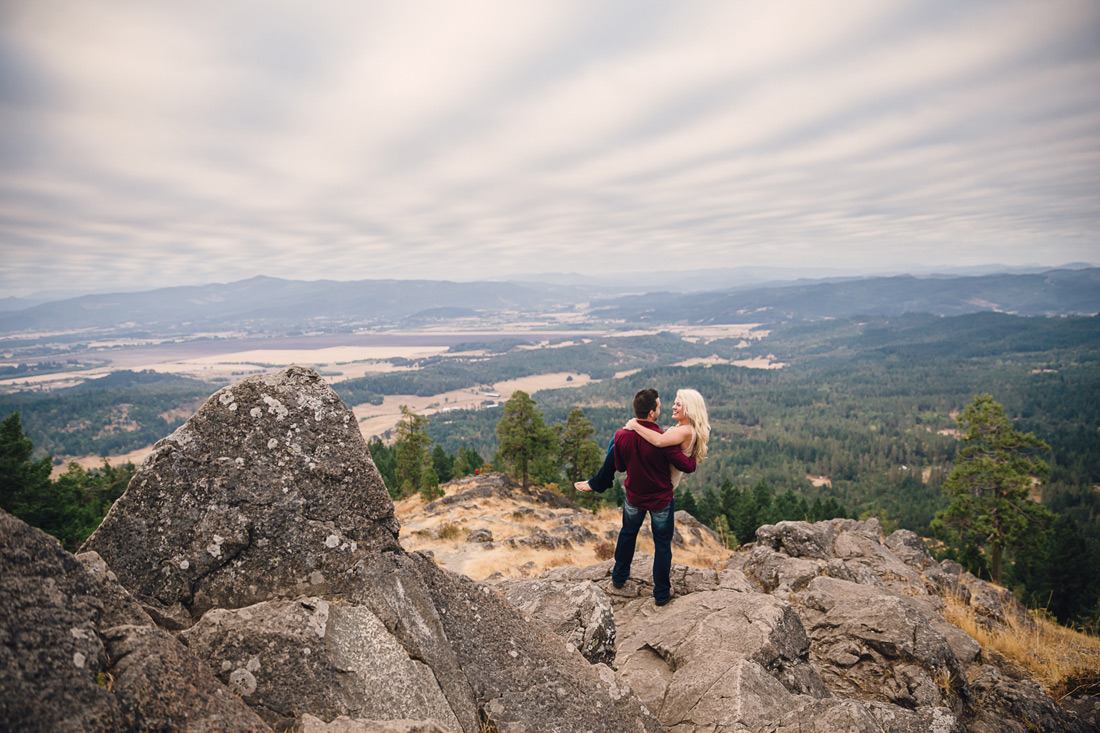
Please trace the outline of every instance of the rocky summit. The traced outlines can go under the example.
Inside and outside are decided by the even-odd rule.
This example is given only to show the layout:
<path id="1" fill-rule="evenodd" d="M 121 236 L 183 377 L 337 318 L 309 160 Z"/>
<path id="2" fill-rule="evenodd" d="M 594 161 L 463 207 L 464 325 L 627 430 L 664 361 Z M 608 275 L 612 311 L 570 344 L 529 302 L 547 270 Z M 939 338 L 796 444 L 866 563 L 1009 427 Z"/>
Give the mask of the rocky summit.
<path id="1" fill-rule="evenodd" d="M 611 586 L 611 562 L 554 567 L 537 578 L 510 577 L 483 583 L 445 569 L 428 553 L 406 551 L 399 540 L 398 520 L 351 412 L 314 371 L 294 366 L 278 374 L 252 378 L 217 392 L 177 431 L 160 442 L 78 556 L 66 553 L 55 540 L 5 514 L 0 522 L 0 729 L 18 731 L 306 731 L 313 733 L 636 731 L 792 733 L 796 731 L 1095 731 L 1097 722 L 1071 713 L 944 618 L 945 597 L 966 605 L 989 625 L 1028 621 L 1011 594 L 930 557 L 919 537 L 901 530 L 886 537 L 877 521 L 786 522 L 760 528 L 756 542 L 711 569 L 673 565 L 676 599 L 660 609 L 652 601 L 651 558 L 639 553 L 625 587 Z M 447 489 L 485 509 L 509 482 L 493 473 Z M 566 513 L 554 520 L 573 528 L 574 543 L 591 543 L 572 507 L 533 497 L 533 509 Z M 492 543 L 492 532 L 470 513 L 469 545 Z M 430 509 L 444 514 L 455 501 L 444 498 Z M 696 530 L 686 516 L 678 520 L 689 535 Z M 552 550 L 524 545 L 524 553 Z"/>

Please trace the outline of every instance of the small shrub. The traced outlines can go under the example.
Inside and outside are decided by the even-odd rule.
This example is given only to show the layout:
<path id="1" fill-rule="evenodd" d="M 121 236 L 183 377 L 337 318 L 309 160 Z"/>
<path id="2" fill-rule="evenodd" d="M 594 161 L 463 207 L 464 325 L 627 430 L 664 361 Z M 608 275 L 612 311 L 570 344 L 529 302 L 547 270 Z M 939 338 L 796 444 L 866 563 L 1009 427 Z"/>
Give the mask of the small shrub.
<path id="1" fill-rule="evenodd" d="M 462 535 L 462 529 L 457 525 L 450 522 L 439 527 L 437 531 L 437 538 L 444 540 L 454 539 Z"/>
<path id="2" fill-rule="evenodd" d="M 596 557 L 601 561 L 610 559 L 614 556 L 615 550 L 615 544 L 608 542 L 603 542 L 596 545 L 595 552 Z"/>

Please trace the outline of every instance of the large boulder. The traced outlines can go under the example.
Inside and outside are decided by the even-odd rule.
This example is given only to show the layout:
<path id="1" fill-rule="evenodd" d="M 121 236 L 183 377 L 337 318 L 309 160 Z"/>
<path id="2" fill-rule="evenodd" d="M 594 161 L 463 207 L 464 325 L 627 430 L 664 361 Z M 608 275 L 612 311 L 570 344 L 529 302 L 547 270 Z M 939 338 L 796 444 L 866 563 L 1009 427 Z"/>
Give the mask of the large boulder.
<path id="1" fill-rule="evenodd" d="M 965 680 L 965 674 L 948 640 L 935 626 L 944 620 L 922 603 L 884 588 L 862 585 L 828 577 L 813 579 L 796 601 L 796 608 L 812 641 L 811 651 L 823 678 L 833 693 L 848 698 L 887 702 L 909 708 L 941 706 L 958 702 L 946 699 L 936 680 Z"/>
<path id="2" fill-rule="evenodd" d="M 1014 680 L 1006 677 L 995 667 L 984 664 L 970 685 L 975 701 L 976 716 L 967 729 L 972 733 L 1023 733 L 1031 731 L 1078 733 L 1085 733 L 1095 728 L 1055 703 L 1038 684 L 1029 680 Z"/>
<path id="3" fill-rule="evenodd" d="M 57 541 L 0 510 L 0 729 L 77 731 L 122 729 L 125 719 L 116 695 L 107 690 L 109 666 L 105 645 L 96 627 L 104 605 L 95 595 L 96 583 L 73 556 L 65 552 Z"/>
<path id="4" fill-rule="evenodd" d="M 216 392 L 183 426 L 157 444 L 131 480 L 129 487 L 82 549 L 99 553 L 124 586 L 162 622 L 172 618 L 182 627 L 210 608 L 238 608 L 266 600 L 327 592 L 338 577 L 370 553 L 398 550 L 398 527 L 389 495 L 370 457 L 354 415 L 313 370 L 293 367 L 277 374 L 254 377 Z"/>
<path id="5" fill-rule="evenodd" d="M 219 678 L 236 692 L 273 727 L 284 728 L 306 713 L 329 720 L 342 716 L 367 719 L 435 719 L 447 730 L 459 731 L 463 729 L 429 666 L 410 656 L 377 616 L 363 606 L 310 597 L 289 601 L 270 601 L 239 609 L 212 609 L 182 635 L 194 654 L 218 671 Z M 471 724 L 477 719 L 473 696 L 466 696 L 466 719 Z"/>
<path id="6" fill-rule="evenodd" d="M 808 659 L 809 640 L 790 605 L 764 594 L 722 590 L 688 592 L 660 609 L 646 599 L 633 600 L 624 610 L 616 662 L 622 676 L 666 727 L 679 731 L 736 729 L 738 725 L 752 728 L 774 718 L 775 711 L 793 707 L 797 696 L 826 697 L 830 694 Z"/>
<path id="7" fill-rule="evenodd" d="M 169 633 L 155 627 L 124 625 L 106 630 L 107 650 L 112 662 L 113 689 L 132 730 L 145 731 L 183 730 L 188 731 L 235 731 L 260 733 L 271 729 L 238 696 L 219 681 L 210 669 Z"/>
<path id="8" fill-rule="evenodd" d="M 579 650 L 589 662 L 611 664 L 616 654 L 616 627 L 612 606 L 605 593 L 591 581 L 572 583 L 542 579 L 510 579 L 499 582 L 498 587 L 513 605 L 532 616 Z"/>
<path id="9" fill-rule="evenodd" d="M 438 568 L 428 557 L 413 555 L 416 571 L 435 604 L 446 638 L 461 664 L 462 673 L 477 698 L 482 718 L 502 732 L 555 731 L 605 731 L 609 733 L 661 730 L 660 724 L 627 688 L 616 680 L 605 665 L 590 665 L 574 645 L 551 633 L 486 585 Z"/>
<path id="10" fill-rule="evenodd" d="M 271 730 L 176 639 L 151 625 L 133 601 L 113 583 L 109 569 L 94 555 L 78 560 L 62 549 L 55 539 L 0 511 L 0 730 L 90 731 L 214 730 L 261 731 Z"/>

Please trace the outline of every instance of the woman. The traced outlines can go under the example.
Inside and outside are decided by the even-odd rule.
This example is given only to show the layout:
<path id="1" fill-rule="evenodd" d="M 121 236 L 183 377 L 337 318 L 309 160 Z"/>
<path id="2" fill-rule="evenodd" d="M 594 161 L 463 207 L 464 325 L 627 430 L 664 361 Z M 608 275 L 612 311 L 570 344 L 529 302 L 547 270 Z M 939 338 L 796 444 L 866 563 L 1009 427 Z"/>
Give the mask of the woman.
<path id="1" fill-rule="evenodd" d="M 639 424 L 637 418 L 631 418 L 623 428 L 635 431 L 652 446 L 663 447 L 679 444 L 685 454 L 695 458 L 697 462 L 705 459 L 711 430 L 705 402 L 698 391 L 691 389 L 678 390 L 673 406 L 672 417 L 678 423 L 663 434 Z M 612 486 L 615 471 L 612 439 L 602 467 L 590 480 L 574 483 L 575 489 L 582 492 L 603 491 Z M 683 473 L 670 465 L 670 478 L 675 489 L 678 485 Z"/>
<path id="2" fill-rule="evenodd" d="M 710 431 L 709 419 L 704 400 L 698 391 L 691 389 L 682 389 L 677 392 L 672 411 L 672 417 L 678 423 L 663 433 L 648 428 L 640 424 L 636 418 L 631 418 L 623 428 L 635 431 L 645 440 L 656 447 L 679 445 L 684 454 L 693 457 L 698 462 L 702 461 L 707 454 Z M 682 475 L 682 471 L 670 466 L 670 476 L 673 487 L 677 487 Z"/>

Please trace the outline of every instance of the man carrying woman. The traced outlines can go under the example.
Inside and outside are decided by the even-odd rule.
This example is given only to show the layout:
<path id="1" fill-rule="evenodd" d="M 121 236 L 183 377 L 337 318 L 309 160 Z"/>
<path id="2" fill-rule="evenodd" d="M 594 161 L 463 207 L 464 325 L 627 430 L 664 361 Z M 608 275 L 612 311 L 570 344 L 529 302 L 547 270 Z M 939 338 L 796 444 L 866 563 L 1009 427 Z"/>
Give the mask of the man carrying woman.
<path id="1" fill-rule="evenodd" d="M 629 577 L 638 533 L 647 511 L 650 515 L 655 548 L 653 567 L 655 605 L 664 606 L 675 594 L 669 578 L 672 556 L 671 545 L 674 529 L 673 491 L 683 473 L 694 472 L 697 462 L 706 455 L 710 431 L 705 405 L 699 393 L 693 390 L 680 390 L 673 406 L 673 417 L 678 423 L 665 434 L 656 423 L 660 410 L 660 400 L 656 389 L 640 390 L 633 399 L 634 418 L 615 434 L 602 467 L 590 480 L 574 483 L 578 491 L 604 491 L 612 485 L 615 471 L 626 471 L 622 526 L 617 541 L 612 582 L 616 588 L 621 588 Z"/>

